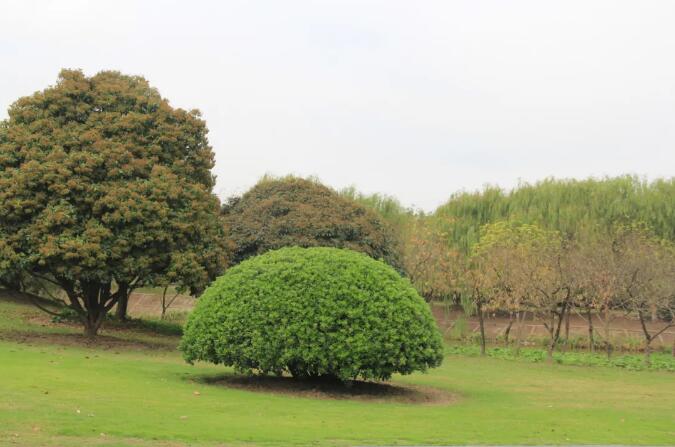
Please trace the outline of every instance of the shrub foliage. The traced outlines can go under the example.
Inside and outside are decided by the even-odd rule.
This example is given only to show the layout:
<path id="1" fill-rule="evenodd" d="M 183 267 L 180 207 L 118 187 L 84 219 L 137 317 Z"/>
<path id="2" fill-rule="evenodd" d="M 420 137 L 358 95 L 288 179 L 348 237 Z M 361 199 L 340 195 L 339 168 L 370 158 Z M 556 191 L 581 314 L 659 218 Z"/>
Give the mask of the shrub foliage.
<path id="1" fill-rule="evenodd" d="M 395 373 L 407 374 L 440 365 L 442 358 L 442 340 L 428 306 L 407 280 L 386 264 L 354 251 L 331 248 L 307 248 L 291 247 L 272 251 L 245 261 L 230 269 L 206 290 L 188 321 L 181 346 L 185 359 L 191 363 L 198 360 L 233 366 L 241 373 L 280 374 L 286 371 L 295 377 L 307 378 L 328 377 L 347 380 L 359 378 L 385 380 Z"/>

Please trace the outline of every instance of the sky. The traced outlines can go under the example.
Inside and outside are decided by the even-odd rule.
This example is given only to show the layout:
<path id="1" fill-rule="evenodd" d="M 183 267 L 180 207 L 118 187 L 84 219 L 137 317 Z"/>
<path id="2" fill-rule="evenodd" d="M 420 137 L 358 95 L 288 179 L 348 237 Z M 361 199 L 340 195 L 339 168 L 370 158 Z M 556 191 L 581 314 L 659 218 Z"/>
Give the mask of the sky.
<path id="1" fill-rule="evenodd" d="M 403 204 L 431 211 L 458 191 L 479 189 L 488 184 L 509 188 L 548 177 L 579 178 L 634 174 L 649 179 L 675 176 L 675 1 L 532 0 L 400 1 L 395 0 L 255 1 L 2 0 L 0 11 L 0 120 L 14 100 L 54 84 L 61 68 L 81 68 L 87 75 L 110 69 L 143 76 L 176 107 L 201 110 L 210 130 L 209 138 L 216 155 L 217 194 L 223 198 L 246 192 L 263 174 L 315 176 L 336 189 L 351 185 L 366 193 L 384 193 L 398 198 Z"/>

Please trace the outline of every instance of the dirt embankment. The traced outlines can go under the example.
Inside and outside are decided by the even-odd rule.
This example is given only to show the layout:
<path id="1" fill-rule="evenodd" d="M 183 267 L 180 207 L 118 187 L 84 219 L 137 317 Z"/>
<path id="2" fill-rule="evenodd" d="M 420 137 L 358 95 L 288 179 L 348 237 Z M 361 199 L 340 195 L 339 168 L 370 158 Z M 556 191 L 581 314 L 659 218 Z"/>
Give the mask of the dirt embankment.
<path id="1" fill-rule="evenodd" d="M 162 308 L 161 302 L 162 294 L 146 293 L 132 293 L 129 300 L 128 307 L 128 314 L 134 317 L 153 316 L 160 316 Z M 190 296 L 178 295 L 169 307 L 168 312 L 187 312 L 191 311 L 196 303 L 196 299 Z M 168 301 L 174 296 L 167 296 Z"/>
<path id="2" fill-rule="evenodd" d="M 133 293 L 129 302 L 129 314 L 134 317 L 151 316 L 159 316 L 161 312 L 161 295 L 149 293 Z M 638 346 L 643 340 L 642 330 L 639 321 L 621 316 L 616 316 L 611 323 L 610 334 L 613 339 L 632 340 Z M 448 311 L 442 306 L 432 306 L 434 316 L 442 330 L 447 334 L 451 333 L 461 315 L 461 311 L 455 310 Z M 491 339 L 502 336 L 509 324 L 509 318 L 493 315 L 488 315 L 485 321 L 487 337 Z M 523 324 L 522 335 L 523 339 L 548 336 L 546 330 L 542 323 L 533 319 L 530 314 Z M 588 337 L 588 324 L 584 318 L 574 314 L 570 316 L 569 337 Z M 192 297 L 179 295 L 170 307 L 169 312 L 190 312 L 196 303 L 196 299 Z M 654 346 L 671 346 L 675 340 L 675 327 L 663 332 L 654 342 Z M 603 322 L 596 317 L 593 322 L 596 340 L 602 340 L 604 335 Z M 479 333 L 478 321 L 474 318 L 469 318 L 467 322 L 467 333 Z M 654 332 L 658 331 L 663 323 L 648 323 L 647 327 Z M 517 329 L 514 324 L 511 330 L 511 336 L 515 337 Z"/>
<path id="3" fill-rule="evenodd" d="M 639 321 L 622 316 L 616 316 L 610 323 L 610 335 L 612 339 L 633 340 L 639 345 L 643 339 L 643 332 Z M 434 316 L 442 329 L 447 333 L 451 333 L 461 315 L 461 311 L 453 310 L 448 311 L 442 306 L 432 306 Z M 502 337 L 509 324 L 509 318 L 495 315 L 488 315 L 485 320 L 486 336 L 491 339 Z M 523 339 L 549 336 L 541 321 L 534 320 L 530 314 L 523 323 L 522 335 Z M 578 315 L 572 314 L 569 320 L 569 337 L 588 338 L 588 323 L 586 319 Z M 675 340 L 675 326 L 660 334 L 653 342 L 653 346 L 671 346 Z M 596 317 L 593 321 L 596 342 L 604 338 L 604 328 L 602 320 Z M 477 319 L 470 317 L 467 321 L 467 332 L 476 334 L 480 331 Z M 651 333 L 658 332 L 663 326 L 664 322 L 651 322 L 646 324 Z M 511 331 L 511 338 L 515 337 L 517 329 L 514 321 Z M 560 331 L 564 336 L 565 330 L 565 323 Z"/>

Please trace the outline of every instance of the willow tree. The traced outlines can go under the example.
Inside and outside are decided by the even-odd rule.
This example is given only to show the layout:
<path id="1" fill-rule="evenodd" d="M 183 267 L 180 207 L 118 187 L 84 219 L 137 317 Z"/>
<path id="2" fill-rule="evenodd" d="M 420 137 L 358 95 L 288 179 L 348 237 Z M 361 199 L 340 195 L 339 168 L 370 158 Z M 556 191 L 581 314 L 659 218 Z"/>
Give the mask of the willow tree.
<path id="1" fill-rule="evenodd" d="M 612 178 L 577 180 L 549 179 L 532 184 L 524 183 L 510 192 L 496 187 L 488 187 L 478 192 L 463 192 L 454 195 L 435 212 L 437 216 L 448 218 L 448 239 L 450 244 L 468 253 L 472 245 L 480 240 L 480 228 L 484 225 L 501 221 L 511 221 L 533 224 L 545 229 L 558 231 L 566 238 L 572 238 L 580 231 L 587 227 L 601 228 L 608 231 L 620 223 L 625 225 L 642 221 L 660 238 L 675 242 L 675 209 L 672 198 L 675 194 L 675 178 L 661 179 L 650 182 L 631 176 Z"/>
<path id="2" fill-rule="evenodd" d="M 173 108 L 144 78 L 107 71 L 88 78 L 81 71 L 63 70 L 54 86 L 18 100 L 8 109 L 9 118 L 0 125 L 0 279 L 5 287 L 20 288 L 24 278 L 47 283 L 62 290 L 65 303 L 78 314 L 89 336 L 95 335 L 108 312 L 119 303 L 123 304 L 133 288 L 171 282 L 196 294 L 223 268 L 223 227 L 219 217 L 220 202 L 213 194 L 213 153 L 207 139 L 207 127 L 197 112 Z"/>

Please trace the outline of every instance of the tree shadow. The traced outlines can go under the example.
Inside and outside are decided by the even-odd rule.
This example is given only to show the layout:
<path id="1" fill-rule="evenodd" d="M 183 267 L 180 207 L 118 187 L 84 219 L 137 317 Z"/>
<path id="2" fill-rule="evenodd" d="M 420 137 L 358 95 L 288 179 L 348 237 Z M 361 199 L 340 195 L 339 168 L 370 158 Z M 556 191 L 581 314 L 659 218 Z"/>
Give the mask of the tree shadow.
<path id="1" fill-rule="evenodd" d="M 48 345 L 66 347 L 78 347 L 94 349 L 105 351 L 174 351 L 176 347 L 176 343 L 170 342 L 162 343 L 146 340 L 127 338 L 122 338 L 112 335 L 98 335 L 92 339 L 78 333 L 36 332 L 22 331 L 0 332 L 0 340 L 29 345 Z"/>

